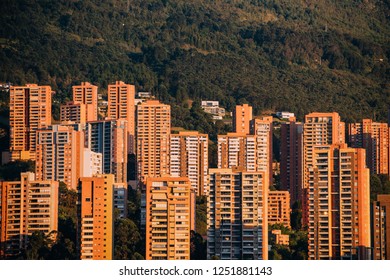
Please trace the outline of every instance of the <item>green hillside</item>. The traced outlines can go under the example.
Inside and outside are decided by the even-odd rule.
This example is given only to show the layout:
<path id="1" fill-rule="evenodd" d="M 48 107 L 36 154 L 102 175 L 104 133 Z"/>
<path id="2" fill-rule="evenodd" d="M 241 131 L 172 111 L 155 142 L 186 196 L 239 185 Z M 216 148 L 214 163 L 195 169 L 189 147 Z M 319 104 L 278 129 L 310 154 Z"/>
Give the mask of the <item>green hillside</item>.
<path id="1" fill-rule="evenodd" d="M 118 80 L 136 84 L 138 90 L 151 91 L 165 102 L 179 105 L 173 107 L 174 125 L 207 131 L 211 128 L 206 118 L 195 124 L 190 121 L 202 114 L 196 110 L 191 111 L 185 108 L 186 100 L 215 99 L 230 111 L 236 103 L 249 102 L 257 114 L 265 110 L 288 110 L 296 113 L 299 118 L 311 111 L 339 111 L 344 121 L 356 121 L 366 116 L 382 122 L 386 119 L 387 107 L 390 103 L 389 77 L 390 33 L 390 2 L 386 0 L 316 0 L 190 0 L 79 0 L 39 0 L 35 1 L 3 0 L 0 4 L 0 81 L 8 81 L 14 84 L 33 82 L 51 85 L 57 92 L 55 98 L 60 101 L 70 97 L 71 86 L 82 81 L 90 81 L 104 90 L 108 83 Z"/>

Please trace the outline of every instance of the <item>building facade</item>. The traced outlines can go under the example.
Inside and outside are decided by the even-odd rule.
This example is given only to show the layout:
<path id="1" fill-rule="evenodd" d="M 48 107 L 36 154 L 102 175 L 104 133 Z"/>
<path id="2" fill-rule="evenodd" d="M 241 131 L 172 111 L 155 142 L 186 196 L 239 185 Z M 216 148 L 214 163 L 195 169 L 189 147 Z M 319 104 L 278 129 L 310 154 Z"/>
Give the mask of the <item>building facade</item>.
<path id="1" fill-rule="evenodd" d="M 59 183 L 53 180 L 43 181 L 35 179 L 35 174 L 30 172 L 21 173 L 21 181 L 6 181 L 0 182 L 1 206 L 0 256 L 5 257 L 14 257 L 21 253 L 21 251 L 27 247 L 28 243 L 28 239 L 35 231 L 41 231 L 46 235 L 55 238 L 53 231 L 57 231 L 58 227 L 58 191 Z"/>
<path id="2" fill-rule="evenodd" d="M 110 84 L 108 87 L 108 105 L 107 118 L 113 120 L 119 119 L 123 119 L 127 121 L 127 151 L 130 155 L 135 153 L 135 85 L 126 84 L 121 81 L 116 81 L 115 84 Z"/>
<path id="3" fill-rule="evenodd" d="M 273 158 L 272 152 L 273 146 L 272 147 L 273 137 L 273 120 L 272 116 L 266 116 L 262 117 L 257 117 L 251 121 L 251 134 L 255 136 L 256 142 L 256 161 L 257 171 L 266 172 L 269 180 L 269 184 L 272 185 L 273 179 L 273 172 L 272 168 Z"/>
<path id="4" fill-rule="evenodd" d="M 169 105 L 163 104 L 156 100 L 147 100 L 143 103 L 137 105 L 137 133 L 136 137 L 137 141 L 137 163 L 138 169 L 137 171 L 139 180 L 143 181 L 148 177 L 157 177 L 169 174 L 170 170 L 169 162 L 170 146 L 171 113 L 171 109 Z"/>
<path id="5" fill-rule="evenodd" d="M 51 123 L 52 91 L 50 86 L 39 86 L 36 84 L 28 84 L 25 86 L 10 86 L 10 160 L 15 160 L 19 159 L 26 160 L 28 159 L 35 160 L 36 140 L 36 131 L 50 125 Z"/>
<path id="6" fill-rule="evenodd" d="M 238 168 L 243 170 L 252 171 L 256 171 L 258 170 L 256 157 L 257 153 L 256 148 L 256 137 L 253 135 L 247 135 L 244 133 L 227 133 L 227 135 L 218 135 L 218 168 Z"/>
<path id="7" fill-rule="evenodd" d="M 309 170 L 313 163 L 313 151 L 316 146 L 336 144 L 341 143 L 345 143 L 345 123 L 341 121 L 339 114 L 335 112 L 329 113 L 320 113 L 314 112 L 305 116 L 305 122 L 303 126 L 303 185 L 301 190 L 302 196 L 301 203 L 302 201 L 302 219 L 303 225 L 307 225 L 308 221 L 308 199 L 309 177 Z"/>
<path id="8" fill-rule="evenodd" d="M 122 119 L 119 120 L 106 120 L 90 122 L 86 123 L 85 138 L 86 147 L 93 152 L 102 154 L 102 172 L 105 174 L 114 174 L 116 183 L 127 183 L 127 144 L 127 121 Z"/>
<path id="9" fill-rule="evenodd" d="M 290 216 L 291 212 L 290 203 L 290 195 L 288 191 L 268 191 L 268 223 L 272 225 L 275 224 L 281 224 L 286 227 L 290 229 Z"/>
<path id="10" fill-rule="evenodd" d="M 252 107 L 247 104 L 242 104 L 244 105 L 236 105 L 235 109 L 233 112 L 233 132 L 249 134 L 250 132 L 250 122 L 252 119 Z"/>
<path id="11" fill-rule="evenodd" d="M 369 171 L 365 163 L 365 149 L 348 148 L 345 143 L 315 147 L 312 156 L 313 164 L 309 170 L 309 221 L 308 226 L 309 248 L 309 258 L 318 260 L 327 259 L 370 259 L 370 200 Z"/>
<path id="12" fill-rule="evenodd" d="M 68 122 L 72 122 L 81 124 L 85 124 L 87 120 L 87 116 L 86 105 L 81 103 L 78 103 L 73 101 L 71 102 L 67 102 L 67 103 L 60 106 L 60 119 L 61 123 Z"/>
<path id="13" fill-rule="evenodd" d="M 196 131 L 182 131 L 177 134 L 171 134 L 170 143 L 170 174 L 174 177 L 188 177 L 191 183 L 192 189 L 194 189 L 197 195 L 204 195 L 207 188 L 208 162 L 208 134 L 201 134 Z"/>
<path id="14" fill-rule="evenodd" d="M 371 235 L 373 251 L 373 260 L 390 260 L 390 194 L 382 194 L 377 196 L 377 200 L 372 202 L 371 207 Z"/>
<path id="15" fill-rule="evenodd" d="M 302 191 L 301 193 L 303 182 L 303 133 L 303 124 L 295 121 L 295 118 L 290 118 L 289 122 L 283 123 L 281 125 L 281 146 L 280 153 L 281 157 L 280 164 L 280 177 L 282 189 L 289 191 L 291 199 L 291 206 L 302 199 Z"/>
<path id="16" fill-rule="evenodd" d="M 73 91 L 73 102 L 75 103 L 84 104 L 85 106 L 86 117 L 86 121 L 94 121 L 98 120 L 98 87 L 89 83 L 90 82 L 82 82 L 81 85 L 77 85 L 72 87 Z"/>
<path id="17" fill-rule="evenodd" d="M 268 188 L 269 188 L 267 175 L 263 172 L 246 172 L 234 171 L 231 169 L 209 169 L 210 181 L 207 202 L 207 259 L 217 258 L 223 260 L 239 260 L 241 259 L 264 260 L 268 259 Z"/>
<path id="18" fill-rule="evenodd" d="M 92 177 L 84 177 L 80 178 L 78 188 L 78 225 L 77 229 L 78 237 L 78 249 L 80 253 L 80 259 L 85 260 L 111 260 L 113 257 L 113 224 L 114 216 L 113 212 L 114 196 L 114 175 L 110 174 L 98 175 Z"/>
<path id="19" fill-rule="evenodd" d="M 366 149 L 366 161 L 371 173 L 376 174 L 384 174 L 389 175 L 389 155 L 390 151 L 389 138 L 389 133 L 390 131 L 387 123 L 380 123 L 374 122 L 370 119 L 363 119 L 361 123 L 355 123 L 349 124 L 349 142 L 352 147 L 361 148 Z"/>
<path id="20" fill-rule="evenodd" d="M 186 260 L 190 259 L 190 248 L 191 202 L 191 186 L 188 177 L 162 177 L 158 178 L 146 178 L 146 260 Z"/>
<path id="21" fill-rule="evenodd" d="M 84 131 L 78 131 L 72 126 L 54 125 L 48 128 L 37 131 L 36 167 L 36 176 L 38 180 L 49 180 L 62 181 L 71 189 L 76 190 L 78 179 L 84 173 L 82 169 L 84 165 L 83 161 L 84 151 Z"/>

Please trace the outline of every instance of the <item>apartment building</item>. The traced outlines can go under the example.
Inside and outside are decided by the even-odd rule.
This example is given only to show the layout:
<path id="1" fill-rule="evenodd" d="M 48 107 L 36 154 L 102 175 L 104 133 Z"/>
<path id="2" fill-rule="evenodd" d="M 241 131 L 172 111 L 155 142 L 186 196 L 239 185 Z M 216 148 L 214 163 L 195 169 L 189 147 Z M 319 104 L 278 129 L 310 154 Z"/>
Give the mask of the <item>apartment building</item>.
<path id="1" fill-rule="evenodd" d="M 107 118 L 113 120 L 119 119 L 123 119 L 127 121 L 127 151 L 130 155 L 135 153 L 135 85 L 126 84 L 121 81 L 116 81 L 115 84 L 108 85 L 108 105 Z"/>
<path id="2" fill-rule="evenodd" d="M 250 132 L 250 122 L 252 119 L 252 107 L 247 104 L 242 104 L 244 105 L 236 105 L 235 109 L 233 112 L 233 132 L 249 134 Z"/>
<path id="3" fill-rule="evenodd" d="M 374 122 L 370 119 L 363 119 L 361 123 L 353 123 L 349 124 L 349 142 L 352 147 L 361 148 L 366 149 L 366 161 L 371 173 L 376 174 L 384 174 L 389 175 L 389 166 L 390 162 L 389 157 L 390 150 L 389 139 L 390 131 L 387 123 L 382 123 Z"/>
<path id="4" fill-rule="evenodd" d="M 78 210 L 78 226 L 77 230 L 78 236 L 78 242 L 77 246 L 80 253 L 80 259 L 85 260 L 111 260 L 113 257 L 113 229 L 114 217 L 113 213 L 114 195 L 114 175 L 110 174 L 104 174 L 91 177 L 84 177 L 80 178 L 78 186 L 78 200 L 77 204 Z"/>
<path id="5" fill-rule="evenodd" d="M 309 219 L 308 227 L 309 247 L 309 258 L 318 260 L 327 259 L 370 259 L 370 254 L 369 250 L 370 244 L 370 200 L 369 171 L 365 163 L 365 149 L 348 148 L 346 144 L 334 144 L 315 147 L 312 152 L 312 165 L 309 169 L 309 187 L 308 191 Z"/>
<path id="6" fill-rule="evenodd" d="M 171 110 L 170 105 L 163 104 L 156 100 L 147 100 L 143 103 L 137 105 L 137 154 L 138 176 L 139 180 L 144 180 L 148 177 L 157 177 L 169 174 L 170 170 L 169 162 L 170 146 L 171 114 Z"/>
<path id="7" fill-rule="evenodd" d="M 81 85 L 76 85 L 72 87 L 73 91 L 73 102 L 76 103 L 85 105 L 86 121 L 94 121 L 98 120 L 98 87 L 89 83 L 90 82 L 82 82 Z M 71 109 L 76 110 L 75 106 Z"/>
<path id="8" fill-rule="evenodd" d="M 266 173 L 260 172 L 235 171 L 231 169 L 209 169 L 209 175 L 210 179 L 207 203 L 207 258 L 210 259 L 216 257 L 222 260 L 242 260 L 240 259 L 264 260 L 268 259 L 268 197 L 269 181 Z"/>
<path id="9" fill-rule="evenodd" d="M 190 259 L 190 248 L 191 202 L 191 186 L 188 177 L 168 177 L 150 178 L 146 178 L 146 260 L 186 260 Z"/>
<path id="10" fill-rule="evenodd" d="M 72 102 L 67 102 L 67 103 L 60 106 L 60 119 L 61 123 L 72 122 L 81 124 L 85 124 L 87 120 L 87 114 L 86 105 L 82 103 L 71 101 Z"/>
<path id="11" fill-rule="evenodd" d="M 127 146 L 127 121 L 122 119 L 118 120 L 105 120 L 90 122 L 86 123 L 85 134 L 85 146 L 93 152 L 102 154 L 102 173 L 107 174 L 114 174 L 116 183 L 127 183 L 127 163 L 128 159 Z"/>
<path id="12" fill-rule="evenodd" d="M 171 134 L 170 141 L 170 174 L 174 177 L 188 177 L 190 180 L 192 188 L 196 193 L 198 195 L 204 195 L 207 188 L 208 160 L 208 143 L 209 139 L 207 134 L 202 134 L 196 131 L 181 131 L 177 134 Z"/>
<path id="13" fill-rule="evenodd" d="M 10 86 L 10 160 L 17 160 L 19 159 L 26 160 L 30 159 L 35 161 L 36 139 L 36 131 L 50 125 L 51 123 L 51 109 L 52 105 L 51 101 L 52 95 L 52 91 L 50 86 L 39 86 L 36 84 L 28 84 L 24 86 Z"/>
<path id="14" fill-rule="evenodd" d="M 291 212 L 290 203 L 290 195 L 288 191 L 268 191 L 268 223 L 272 225 L 275 224 L 281 224 L 286 227 L 290 229 L 290 216 Z"/>
<path id="15" fill-rule="evenodd" d="M 377 200 L 372 202 L 371 207 L 371 242 L 373 250 L 373 260 L 390 260 L 390 194 L 382 194 L 377 196 Z"/>
<path id="16" fill-rule="evenodd" d="M 53 126 L 43 129 L 37 131 L 36 167 L 36 176 L 38 180 L 49 180 L 62 181 L 71 189 L 76 190 L 78 179 L 83 175 L 84 157 L 84 132 L 76 130 L 74 126 L 54 125 Z"/>
<path id="17" fill-rule="evenodd" d="M 302 199 L 303 173 L 303 124 L 299 122 L 298 123 L 294 117 L 289 119 L 289 122 L 281 123 L 280 152 L 281 157 L 280 166 L 280 174 L 281 186 L 283 190 L 289 191 L 291 199 L 291 206 Z"/>
<path id="18" fill-rule="evenodd" d="M 5 257 L 14 257 L 21 253 L 27 247 L 29 237 L 36 231 L 41 231 L 46 235 L 54 234 L 50 236 L 55 239 L 55 235 L 52 231 L 57 231 L 58 223 L 58 192 L 59 182 L 51 180 L 36 180 L 34 172 L 21 173 L 21 181 L 6 181 L 0 182 L 1 205 L 0 209 L 1 213 L 0 248 L 0 256 Z"/>
<path id="19" fill-rule="evenodd" d="M 272 116 L 265 116 L 263 117 L 257 117 L 251 121 L 250 125 L 251 125 L 250 131 L 253 136 L 254 134 L 256 141 L 256 161 L 257 171 L 261 171 L 266 172 L 269 180 L 269 184 L 272 185 L 273 179 L 272 165 L 273 161 L 272 148 L 273 136 L 273 120 Z"/>
<path id="20" fill-rule="evenodd" d="M 335 112 L 329 113 L 320 113 L 314 112 L 305 116 L 305 122 L 303 126 L 303 163 L 304 167 L 303 172 L 303 188 L 301 189 L 302 197 L 301 201 L 302 203 L 302 215 L 303 225 L 307 225 L 308 221 L 308 199 L 309 177 L 309 170 L 313 163 L 313 151 L 316 146 L 336 144 L 341 143 L 345 143 L 345 123 L 341 122 L 339 114 Z"/>
<path id="21" fill-rule="evenodd" d="M 218 168 L 238 168 L 243 170 L 252 171 L 258 171 L 257 163 L 256 138 L 254 135 L 248 135 L 244 133 L 227 133 L 227 135 L 218 135 Z"/>

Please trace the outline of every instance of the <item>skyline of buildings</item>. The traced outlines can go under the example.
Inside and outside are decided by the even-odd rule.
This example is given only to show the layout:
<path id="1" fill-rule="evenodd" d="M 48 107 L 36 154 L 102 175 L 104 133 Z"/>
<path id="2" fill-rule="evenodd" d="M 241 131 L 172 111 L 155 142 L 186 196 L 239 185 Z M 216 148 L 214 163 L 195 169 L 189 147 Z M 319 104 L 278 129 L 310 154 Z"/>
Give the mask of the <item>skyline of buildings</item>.
<path id="1" fill-rule="evenodd" d="M 270 116 L 253 116 L 253 108 L 247 104 L 237 105 L 233 111 L 232 132 L 217 135 L 217 168 L 210 168 L 209 136 L 195 131 L 182 131 L 171 128 L 171 107 L 150 96 L 135 102 L 135 86 L 118 81 L 108 86 L 108 107 L 106 117 L 99 112 L 97 87 L 87 82 L 73 88 L 73 101 L 61 105 L 60 124 L 51 124 L 42 116 L 50 88 L 31 85 L 10 88 L 15 106 L 10 106 L 10 129 L 19 133 L 13 135 L 7 160 L 34 158 L 37 181 L 48 180 L 65 183 L 68 188 L 78 191 L 78 250 L 82 259 L 113 259 L 113 214 L 115 208 L 120 218 L 126 217 L 128 188 L 133 188 L 141 193 L 141 233 L 146 239 L 146 259 L 190 259 L 190 230 L 196 230 L 197 194 L 207 197 L 207 258 L 234 259 L 268 259 L 269 225 L 282 225 L 291 229 L 291 207 L 297 203 L 301 205 L 303 227 L 308 226 L 308 259 L 378 259 L 389 258 L 388 199 L 378 195 L 377 200 L 370 205 L 370 173 L 389 175 L 389 129 L 387 124 L 365 119 L 360 123 L 348 124 L 348 136 L 346 140 L 346 126 L 337 112 L 324 113 L 314 112 L 306 115 L 304 122 L 298 122 L 290 112 L 284 112 L 288 119 L 279 121 Z M 277 244 L 289 244 L 288 235 L 275 231 Z M 31 116 L 35 122 L 20 122 L 15 115 Z M 275 143 L 280 146 L 280 181 L 278 167 Z M 128 179 L 128 172 L 137 175 L 135 183 Z M 30 131 L 29 137 L 20 138 L 23 131 Z M 21 96 L 28 96 L 31 100 L 21 100 Z M 129 164 L 135 152 L 133 167 Z M 279 184 L 278 190 L 272 189 Z"/>

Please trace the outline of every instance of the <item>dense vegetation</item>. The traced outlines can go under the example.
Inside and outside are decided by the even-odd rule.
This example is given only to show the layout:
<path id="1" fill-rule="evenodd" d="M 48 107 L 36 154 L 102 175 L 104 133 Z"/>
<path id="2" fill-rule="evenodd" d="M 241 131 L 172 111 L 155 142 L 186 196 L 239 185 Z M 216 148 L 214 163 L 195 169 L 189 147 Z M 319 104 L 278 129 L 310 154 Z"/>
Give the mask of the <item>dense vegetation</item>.
<path id="1" fill-rule="evenodd" d="M 199 0 L 190 1 L 180 0 L 82 0 L 37 1 L 21 0 L 5 0 L 0 3 L 0 24 L 0 81 L 8 81 L 17 84 L 32 82 L 51 85 L 56 92 L 55 99 L 61 101 L 70 98 L 71 85 L 87 80 L 99 85 L 103 93 L 108 83 L 120 79 L 137 85 L 137 89 L 151 91 L 159 98 L 172 104 L 183 105 L 187 100 L 216 99 L 230 111 L 236 103 L 248 102 L 254 106 L 255 113 L 278 110 L 294 111 L 300 117 L 311 111 L 339 111 L 345 121 L 355 121 L 365 117 L 384 121 L 390 100 L 389 81 L 389 1 L 371 0 L 340 1 L 330 0 L 223 0 L 219 1 Z M 185 119 L 196 120 L 185 106 L 175 106 L 173 122 L 183 126 L 193 125 Z M 208 130 L 212 126 L 203 121 L 203 130 Z"/>

